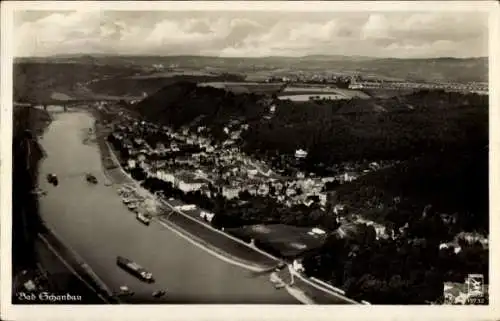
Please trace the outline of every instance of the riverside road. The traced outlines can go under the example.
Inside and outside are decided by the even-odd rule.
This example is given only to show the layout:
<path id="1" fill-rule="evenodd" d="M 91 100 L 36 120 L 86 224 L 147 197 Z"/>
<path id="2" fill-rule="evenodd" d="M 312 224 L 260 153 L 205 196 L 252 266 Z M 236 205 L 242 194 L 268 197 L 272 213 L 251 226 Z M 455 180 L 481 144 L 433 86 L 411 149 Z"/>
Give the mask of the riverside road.
<path id="1" fill-rule="evenodd" d="M 41 138 L 40 143 L 48 155 L 40 164 L 39 187 L 48 193 L 40 198 L 40 214 L 48 226 L 55 230 L 64 243 L 80 256 L 112 291 L 118 291 L 120 286 L 127 285 L 135 294 L 124 301 L 128 303 L 164 302 L 179 303 L 296 304 L 300 303 L 284 289 L 276 289 L 269 279 L 269 274 L 257 275 L 246 269 L 225 262 L 186 240 L 158 223 L 153 223 L 149 226 L 141 225 L 123 204 L 116 191 L 117 186 L 105 186 L 99 149 L 96 143 L 84 143 L 85 133 L 94 125 L 94 118 L 86 112 L 53 113 L 53 121 Z M 135 261 L 154 274 L 156 282 L 152 284 L 145 283 L 124 271 L 116 265 L 116 256 L 123 256 Z M 46 178 L 49 173 L 55 173 L 59 179 L 59 186 L 53 186 L 47 182 Z M 86 182 L 85 177 L 86 172 L 94 173 L 100 184 L 93 185 Z M 152 292 L 156 290 L 166 290 L 166 295 L 160 299 L 152 299 Z"/>

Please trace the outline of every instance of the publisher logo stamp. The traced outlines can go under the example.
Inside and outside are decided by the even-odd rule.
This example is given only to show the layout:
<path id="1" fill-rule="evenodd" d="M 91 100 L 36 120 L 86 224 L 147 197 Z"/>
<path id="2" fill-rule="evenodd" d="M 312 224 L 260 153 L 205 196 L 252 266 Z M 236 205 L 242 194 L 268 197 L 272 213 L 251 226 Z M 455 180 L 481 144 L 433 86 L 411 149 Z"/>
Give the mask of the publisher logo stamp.
<path id="1" fill-rule="evenodd" d="M 448 282 L 444 283 L 444 304 L 479 305 L 487 304 L 487 294 L 486 288 L 484 282 L 484 276 L 481 274 L 469 274 L 466 279 L 464 283 Z"/>
<path id="2" fill-rule="evenodd" d="M 484 296 L 484 278 L 482 274 L 469 274 L 468 278 L 466 280 L 467 288 L 467 292 L 469 296 L 480 297 Z"/>

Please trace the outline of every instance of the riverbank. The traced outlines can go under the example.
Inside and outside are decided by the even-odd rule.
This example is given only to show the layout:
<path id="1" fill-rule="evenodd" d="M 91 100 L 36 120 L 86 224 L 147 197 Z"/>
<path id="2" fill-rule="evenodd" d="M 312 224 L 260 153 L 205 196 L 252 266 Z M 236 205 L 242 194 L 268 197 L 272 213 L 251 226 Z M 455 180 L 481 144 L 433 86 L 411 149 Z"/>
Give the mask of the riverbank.
<path id="1" fill-rule="evenodd" d="M 28 107 L 19 107 L 13 110 L 12 173 L 12 257 L 13 276 L 25 269 L 36 268 L 34 245 L 36 234 L 40 227 L 41 222 L 38 213 L 38 208 L 37 199 L 32 193 L 38 179 L 37 166 L 38 162 L 42 159 L 43 155 L 42 151 L 37 144 L 33 142 L 36 136 L 34 133 L 41 133 L 47 126 L 50 121 L 49 115 L 45 112 Z"/>
<path id="2" fill-rule="evenodd" d="M 105 136 L 97 132 L 98 141 L 98 145 L 102 153 L 102 158 L 111 160 L 117 168 L 108 169 L 104 165 L 104 170 L 108 178 L 115 184 L 115 188 L 124 184 L 134 186 L 138 194 L 145 198 L 155 199 L 157 206 L 161 209 L 159 215 L 155 218 L 159 221 L 166 224 L 193 239 L 201 246 L 226 257 L 236 265 L 241 266 L 253 271 L 262 271 L 277 266 L 279 259 L 254 251 L 249 251 L 248 247 L 220 233 L 216 233 L 200 223 L 193 220 L 178 212 L 174 211 L 166 205 L 166 201 L 160 201 L 125 172 L 121 167 L 117 158 L 105 140 Z"/>
<path id="3" fill-rule="evenodd" d="M 57 303 L 94 304 L 111 302 L 104 295 L 98 294 L 100 290 L 82 264 L 76 263 L 76 259 L 45 224 L 41 218 L 39 212 L 38 194 L 33 192 L 38 184 L 38 167 L 40 162 L 46 155 L 44 150 L 38 143 L 38 137 L 43 134 L 52 121 L 52 116 L 45 111 L 29 107 L 22 107 L 14 111 L 13 164 L 13 244 L 12 248 L 13 254 L 12 268 L 13 282 L 12 302 L 15 304 L 34 303 L 52 304 Z M 46 300 L 30 301 L 23 300 L 22 293 L 27 292 L 26 283 L 33 282 L 35 292 L 46 291 L 54 295 L 70 293 L 79 299 L 74 302 L 66 302 Z M 37 276 L 32 279 L 28 276 Z"/>

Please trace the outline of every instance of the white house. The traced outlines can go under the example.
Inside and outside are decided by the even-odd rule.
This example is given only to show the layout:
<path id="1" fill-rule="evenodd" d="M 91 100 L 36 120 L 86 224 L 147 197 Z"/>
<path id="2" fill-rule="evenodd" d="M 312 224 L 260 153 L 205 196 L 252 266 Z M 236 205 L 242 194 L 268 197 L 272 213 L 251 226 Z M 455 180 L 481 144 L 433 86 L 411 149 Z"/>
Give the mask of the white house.
<path id="1" fill-rule="evenodd" d="M 195 177 L 202 179 L 208 180 L 208 174 L 199 169 L 198 168 L 195 172 Z"/>
<path id="2" fill-rule="evenodd" d="M 179 180 L 176 185 L 177 185 L 178 189 L 179 189 L 186 193 L 188 192 L 192 192 L 198 190 L 200 190 L 204 183 L 198 180 L 192 181 L 187 181 Z"/>
<path id="3" fill-rule="evenodd" d="M 376 162 L 371 162 L 369 165 L 370 169 L 375 170 L 376 170 L 380 169 L 380 165 Z"/>
<path id="4" fill-rule="evenodd" d="M 317 228 L 312 228 L 311 232 L 317 235 L 324 235 L 326 232 L 324 230 Z"/>
<path id="5" fill-rule="evenodd" d="M 166 172 L 162 170 L 158 170 L 156 174 L 157 174 L 157 178 L 166 182 L 171 182 L 169 183 L 175 184 L 175 177 L 173 174 L 169 173 Z"/>
<path id="6" fill-rule="evenodd" d="M 183 205 L 175 206 L 175 209 L 182 211 L 191 211 L 196 209 L 196 205 L 190 204 L 185 204 L 187 205 Z"/>
<path id="7" fill-rule="evenodd" d="M 222 194 L 225 198 L 230 199 L 237 198 L 241 189 L 238 187 L 224 186 L 222 189 Z"/>
<path id="8" fill-rule="evenodd" d="M 308 154 L 307 151 L 301 149 L 297 149 L 295 153 L 295 157 L 301 159 L 306 158 Z"/>
<path id="9" fill-rule="evenodd" d="M 302 179 L 305 178 L 305 173 L 301 172 L 297 172 L 296 176 L 298 179 Z"/>
<path id="10" fill-rule="evenodd" d="M 209 222 L 211 222 L 215 214 L 203 211 L 201 211 L 200 216 L 203 219 Z"/>
<path id="11" fill-rule="evenodd" d="M 324 193 L 318 193 L 318 198 L 319 196 L 321 206 L 325 206 L 327 202 L 327 195 Z"/>
<path id="12" fill-rule="evenodd" d="M 345 172 L 341 177 L 341 181 L 345 182 L 349 182 L 353 181 L 358 178 L 358 175 L 356 173 L 352 172 Z"/>
<path id="13" fill-rule="evenodd" d="M 136 161 L 133 159 L 129 159 L 127 163 L 128 168 L 135 168 L 136 166 Z"/>
<path id="14" fill-rule="evenodd" d="M 305 270 L 305 268 L 304 268 L 302 263 L 298 260 L 294 260 L 292 266 L 295 271 L 300 272 L 304 272 Z"/>
<path id="15" fill-rule="evenodd" d="M 296 195 L 297 193 L 295 189 L 296 188 L 292 188 L 291 187 L 287 188 L 286 192 L 286 196 L 290 197 Z"/>
<path id="16" fill-rule="evenodd" d="M 137 161 L 140 162 L 144 162 L 146 159 L 146 154 L 141 151 L 137 156 Z"/>
<path id="17" fill-rule="evenodd" d="M 248 176 L 250 177 L 254 177 L 256 174 L 257 176 L 258 170 L 256 169 L 249 169 L 247 172 Z"/>

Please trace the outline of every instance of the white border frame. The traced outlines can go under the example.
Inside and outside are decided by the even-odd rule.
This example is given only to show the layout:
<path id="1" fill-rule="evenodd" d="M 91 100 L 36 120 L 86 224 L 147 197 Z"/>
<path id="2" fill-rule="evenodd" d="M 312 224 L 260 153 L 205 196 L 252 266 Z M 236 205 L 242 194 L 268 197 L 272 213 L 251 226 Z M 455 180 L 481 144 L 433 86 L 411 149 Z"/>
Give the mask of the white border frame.
<path id="1" fill-rule="evenodd" d="M 0 189 L 1 221 L 1 268 L 1 318 L 7 320 L 54 320 L 99 319 L 105 315 L 118 320 L 138 319 L 203 320 L 252 320 L 256 319 L 263 320 L 325 320 L 340 319 L 371 320 L 379 318 L 383 320 L 394 319 L 477 320 L 491 320 L 500 318 L 499 310 L 493 307 L 500 307 L 499 292 L 499 278 L 493 271 L 500 271 L 499 256 L 492 253 L 498 254 L 500 235 L 490 232 L 490 306 L 349 306 L 339 306 L 213 305 L 81 306 L 11 306 L 11 270 L 9 262 L 11 255 L 11 186 L 12 99 L 12 34 L 13 10 L 69 10 L 88 9 L 135 11 L 154 11 L 158 10 L 179 11 L 235 11 L 250 10 L 254 11 L 337 12 L 380 12 L 437 11 L 460 12 L 477 11 L 490 12 L 489 63 L 490 99 L 490 231 L 498 230 L 499 222 L 497 194 L 499 173 L 496 158 L 500 144 L 497 130 L 493 124 L 500 123 L 498 107 L 499 92 L 491 89 L 499 86 L 499 12 L 499 5 L 494 1 L 437 1 L 405 2 L 389 1 L 385 2 L 365 1 L 334 2 L 314 1 L 185 1 L 150 1 L 144 2 L 124 1 L 120 2 L 100 1 L 4 1 L 2 5 L 1 18 L 1 118 L 1 158 L 0 167 L 2 180 Z"/>

